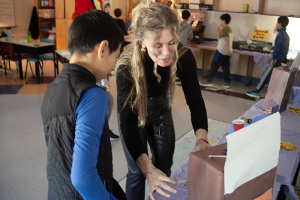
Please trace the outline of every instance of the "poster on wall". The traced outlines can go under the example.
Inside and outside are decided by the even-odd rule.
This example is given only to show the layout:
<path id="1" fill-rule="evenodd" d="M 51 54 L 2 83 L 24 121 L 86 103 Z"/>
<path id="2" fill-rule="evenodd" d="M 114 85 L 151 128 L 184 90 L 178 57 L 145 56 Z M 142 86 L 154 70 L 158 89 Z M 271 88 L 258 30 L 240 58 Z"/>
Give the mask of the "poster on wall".
<path id="1" fill-rule="evenodd" d="M 15 22 L 14 7 L 14 0 L 0 0 L 0 28 L 10 27 L 15 26 Z"/>
<path id="2" fill-rule="evenodd" d="M 269 31 L 264 29 L 255 29 L 253 33 L 252 38 L 254 40 L 267 41 L 267 39 Z"/>

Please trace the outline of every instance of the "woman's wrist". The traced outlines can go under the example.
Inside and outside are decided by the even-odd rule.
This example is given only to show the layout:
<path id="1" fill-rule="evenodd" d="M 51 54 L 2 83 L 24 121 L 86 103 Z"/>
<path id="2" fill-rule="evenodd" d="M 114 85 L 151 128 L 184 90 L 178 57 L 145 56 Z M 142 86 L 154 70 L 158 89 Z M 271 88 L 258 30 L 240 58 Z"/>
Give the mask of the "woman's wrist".
<path id="1" fill-rule="evenodd" d="M 204 139 L 208 141 L 207 136 L 207 131 L 204 129 L 198 129 L 195 133 L 196 137 L 196 141 L 200 139 Z"/>
<path id="2" fill-rule="evenodd" d="M 156 168 L 154 167 L 150 169 L 145 173 L 143 173 L 146 178 L 148 174 L 152 174 L 152 171 Z"/>
<path id="3" fill-rule="evenodd" d="M 199 143 L 198 142 L 202 141 L 207 143 L 208 144 L 209 144 L 207 140 L 205 139 L 200 139 L 196 141 L 195 146 Z"/>
<path id="4" fill-rule="evenodd" d="M 153 164 L 151 162 L 148 156 L 146 156 L 148 155 L 144 153 L 138 157 L 136 161 L 137 164 L 144 175 L 147 176 L 144 174 L 150 173 L 151 170 L 155 168 Z"/>

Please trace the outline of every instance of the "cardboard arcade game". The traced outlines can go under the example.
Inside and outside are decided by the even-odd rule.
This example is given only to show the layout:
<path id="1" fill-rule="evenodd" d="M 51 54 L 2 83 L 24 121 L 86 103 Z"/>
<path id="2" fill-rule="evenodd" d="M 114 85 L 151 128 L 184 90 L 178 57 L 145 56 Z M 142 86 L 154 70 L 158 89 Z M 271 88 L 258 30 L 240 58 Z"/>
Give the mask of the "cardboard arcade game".
<path id="1" fill-rule="evenodd" d="M 281 136 L 280 115 L 278 112 L 265 118 L 234 133 L 227 136 L 227 143 L 223 144 L 207 149 L 191 153 L 188 166 L 188 200 L 235 200 L 272 199 L 272 189 L 274 184 L 277 171 L 279 156 Z M 213 157 L 209 158 L 209 155 L 223 155 L 223 149 L 227 149 L 227 157 Z"/>

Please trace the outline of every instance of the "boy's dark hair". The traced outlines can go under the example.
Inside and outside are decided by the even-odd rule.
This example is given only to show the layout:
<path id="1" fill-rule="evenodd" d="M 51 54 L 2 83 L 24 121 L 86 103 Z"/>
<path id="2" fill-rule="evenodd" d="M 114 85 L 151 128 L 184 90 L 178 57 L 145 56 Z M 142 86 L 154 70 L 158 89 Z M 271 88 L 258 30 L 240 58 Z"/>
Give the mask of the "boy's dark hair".
<path id="1" fill-rule="evenodd" d="M 184 10 L 183 12 L 182 10 L 182 18 L 184 19 L 188 19 L 190 16 L 190 12 L 188 10 Z"/>
<path id="2" fill-rule="evenodd" d="M 114 14 L 116 17 L 120 17 L 122 13 L 122 10 L 118 8 L 114 10 Z"/>
<path id="3" fill-rule="evenodd" d="M 281 23 L 281 25 L 283 28 L 287 27 L 288 23 L 289 25 L 289 21 L 288 17 L 284 16 L 280 16 L 278 19 L 278 23 Z"/>
<path id="4" fill-rule="evenodd" d="M 69 29 L 68 42 L 68 49 L 71 54 L 75 52 L 82 54 L 93 52 L 95 46 L 105 40 L 109 41 L 108 42 L 110 53 L 115 52 L 118 48 L 120 43 L 123 43 L 124 39 L 122 30 L 121 30 L 116 22 L 110 15 L 103 11 L 97 10 L 91 10 L 76 17 L 73 21 Z"/>
<path id="5" fill-rule="evenodd" d="M 229 24 L 231 20 L 231 16 L 227 13 L 220 16 L 221 21 L 222 20 L 225 20 L 226 24 Z"/>

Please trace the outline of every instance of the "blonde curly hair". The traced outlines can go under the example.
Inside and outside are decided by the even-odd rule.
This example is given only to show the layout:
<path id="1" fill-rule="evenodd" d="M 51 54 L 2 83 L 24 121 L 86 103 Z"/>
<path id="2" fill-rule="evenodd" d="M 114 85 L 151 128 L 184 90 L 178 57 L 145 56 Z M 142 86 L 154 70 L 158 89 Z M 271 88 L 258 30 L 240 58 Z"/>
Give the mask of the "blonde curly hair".
<path id="1" fill-rule="evenodd" d="M 145 56 L 141 51 L 142 45 L 139 43 L 142 42 L 147 31 L 155 32 L 156 40 L 160 37 L 161 31 L 165 29 L 170 29 L 172 34 L 176 39 L 176 47 L 169 70 L 170 77 L 169 80 L 168 85 L 170 89 L 170 94 L 169 103 L 170 105 L 174 95 L 178 56 L 177 46 L 179 41 L 177 33 L 179 22 L 175 13 L 168 7 L 154 3 L 150 0 L 142 0 L 132 12 L 132 17 L 133 17 L 131 26 L 133 34 L 133 40 L 131 44 L 127 46 L 125 51 L 121 55 L 116 65 L 116 73 L 123 73 L 119 69 L 121 65 L 128 67 L 134 83 L 124 103 L 123 108 L 118 110 L 120 111 L 130 102 L 132 109 L 136 108 L 139 120 L 139 126 L 144 126 L 146 122 L 147 112 L 147 86 L 143 62 L 145 60 Z M 154 63 L 154 72 L 159 84 L 161 81 L 161 76 L 157 72 L 157 59 Z M 152 46 L 156 47 L 156 41 Z"/>

